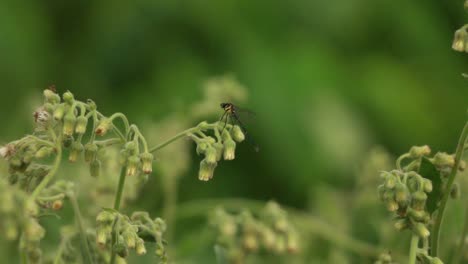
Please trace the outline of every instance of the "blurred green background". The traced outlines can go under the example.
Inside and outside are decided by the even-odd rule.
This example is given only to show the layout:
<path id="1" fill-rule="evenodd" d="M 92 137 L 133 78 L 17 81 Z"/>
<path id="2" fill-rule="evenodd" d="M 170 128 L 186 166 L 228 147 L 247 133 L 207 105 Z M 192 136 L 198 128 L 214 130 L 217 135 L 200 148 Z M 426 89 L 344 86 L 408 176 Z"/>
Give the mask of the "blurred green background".
<path id="1" fill-rule="evenodd" d="M 239 82 L 247 87 L 249 100 L 239 104 L 257 112 L 256 120 L 248 122 L 248 128 L 262 149 L 256 154 L 248 144 L 241 144 L 234 162 L 222 162 L 218 167 L 213 180 L 205 184 L 197 179 L 198 162 L 193 145 L 190 151 L 191 167 L 180 177 L 177 200 L 182 203 L 199 199 L 235 197 L 263 200 L 273 199 L 282 204 L 320 214 L 316 201 L 331 190 L 345 193 L 356 186 L 356 169 L 375 145 L 380 145 L 394 155 L 405 152 L 413 145 L 429 144 L 435 150 L 453 152 L 466 115 L 468 93 L 467 82 L 461 75 L 468 67 L 467 57 L 450 49 L 453 32 L 468 20 L 461 1 L 372 1 L 366 0 L 330 1 L 321 0 L 261 1 L 159 1 L 147 0 L 125 1 L 24 1 L 2 0 L 0 6 L 0 97 L 1 141 L 8 142 L 31 131 L 31 113 L 40 103 L 41 90 L 54 83 L 60 93 L 70 89 L 80 99 L 93 98 L 103 113 L 124 112 L 132 122 L 142 126 L 156 124 L 171 114 L 190 115 L 191 105 L 201 100 L 203 82 L 212 77 L 233 74 Z M 151 180 L 133 206 L 160 216 L 164 201 L 157 180 Z M 174 246 L 196 228 L 190 225 L 177 225 Z M 216 121 L 223 112 L 219 108 L 219 113 L 195 120 L 190 126 L 204 120 Z M 363 239 L 375 243 L 373 236 L 363 231 L 355 233 Z M 217 108 L 220 101 L 212 101 Z"/>

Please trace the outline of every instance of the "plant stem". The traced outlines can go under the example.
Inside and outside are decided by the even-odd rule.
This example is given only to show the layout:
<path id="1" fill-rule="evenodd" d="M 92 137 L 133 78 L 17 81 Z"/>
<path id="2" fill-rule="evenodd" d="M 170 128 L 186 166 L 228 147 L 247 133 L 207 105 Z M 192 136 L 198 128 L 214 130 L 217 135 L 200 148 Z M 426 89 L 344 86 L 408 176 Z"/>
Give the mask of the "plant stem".
<path id="1" fill-rule="evenodd" d="M 465 210 L 465 214 L 464 225 L 463 230 L 460 237 L 460 241 L 457 249 L 454 256 L 452 263 L 456 264 L 460 263 L 460 260 L 464 252 L 466 237 L 468 233 L 468 205 Z"/>
<path id="2" fill-rule="evenodd" d="M 113 207 L 117 212 L 120 208 L 120 207 L 126 176 L 125 166 L 122 166 L 116 194 L 114 202 L 114 207 Z M 118 220 L 118 217 L 115 218 L 112 229 L 112 233 L 111 254 L 111 259 L 110 263 L 113 264 L 115 263 L 116 255 L 116 253 L 113 248 L 115 241 L 116 232 L 115 228 Z"/>
<path id="3" fill-rule="evenodd" d="M 196 126 L 196 127 L 191 128 L 181 132 L 173 137 L 160 144 L 149 149 L 149 152 L 152 153 L 166 146 L 180 138 L 186 136 L 191 133 L 193 133 L 199 130 L 199 127 Z"/>
<path id="4" fill-rule="evenodd" d="M 36 188 L 32 193 L 30 197 L 30 199 L 34 200 L 47 185 L 52 179 L 58 170 L 62 157 L 62 146 L 61 137 L 58 137 L 56 141 L 56 148 L 57 152 L 54 163 L 52 168 L 49 172 Z"/>
<path id="5" fill-rule="evenodd" d="M 71 202 L 75 216 L 76 223 L 79 230 L 80 241 L 81 245 L 81 250 L 84 262 L 85 263 L 94 263 L 93 259 L 91 256 L 89 245 L 89 242 L 87 238 L 86 231 L 84 226 L 79 208 L 79 206 L 78 202 L 74 193 L 71 192 L 66 194 Z"/>
<path id="6" fill-rule="evenodd" d="M 416 255 L 418 248 L 419 236 L 418 236 L 415 234 L 413 234 L 411 240 L 410 248 L 409 257 L 408 263 L 411 264 L 415 264 L 416 262 Z"/>
<path id="7" fill-rule="evenodd" d="M 431 250 L 431 254 L 434 258 L 439 256 L 438 247 L 439 247 L 440 229 L 443 221 L 444 213 L 453 183 L 458 170 L 463 153 L 464 147 L 468 134 L 468 122 L 466 122 L 461 134 L 457 147 L 455 157 L 455 162 L 453 167 L 448 178 L 447 184 L 444 191 L 436 217 L 432 231 Z"/>

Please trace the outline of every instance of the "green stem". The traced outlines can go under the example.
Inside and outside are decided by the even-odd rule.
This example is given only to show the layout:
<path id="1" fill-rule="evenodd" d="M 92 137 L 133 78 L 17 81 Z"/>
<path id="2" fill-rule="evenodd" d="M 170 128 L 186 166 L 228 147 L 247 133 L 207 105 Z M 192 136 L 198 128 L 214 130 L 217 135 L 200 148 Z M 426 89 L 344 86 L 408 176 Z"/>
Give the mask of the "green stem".
<path id="1" fill-rule="evenodd" d="M 117 212 L 120 208 L 121 203 L 124 186 L 126 177 L 125 166 L 123 166 L 121 170 L 119 181 L 115 198 L 114 204 L 114 208 Z M 113 248 L 114 245 L 116 241 L 115 239 L 116 235 L 116 231 L 115 228 L 117 224 L 118 218 L 118 217 L 115 218 L 112 230 L 111 253 L 111 259 L 110 264 L 114 264 L 116 259 L 116 255 L 117 255 Z"/>
<path id="2" fill-rule="evenodd" d="M 466 235 L 467 237 L 468 231 L 468 205 L 467 208 L 465 210 L 465 214 L 464 225 L 463 230 L 460 237 L 460 241 L 457 249 L 454 256 L 452 263 L 456 264 L 460 263 L 460 259 L 462 258 L 463 253 L 465 253 L 464 249 L 465 247 Z"/>
<path id="3" fill-rule="evenodd" d="M 168 145 L 174 141 L 175 141 L 178 139 L 188 135 L 188 134 L 193 133 L 199 130 L 199 128 L 198 127 L 195 127 L 188 129 L 179 133 L 173 137 L 160 144 L 149 149 L 150 154 L 151 153 L 155 152 L 160 149 Z"/>
<path id="4" fill-rule="evenodd" d="M 444 214 L 445 209 L 449 198 L 450 192 L 458 170 L 463 153 L 464 147 L 468 134 L 468 122 L 466 122 L 461 134 L 457 147 L 455 157 L 455 162 L 453 167 L 448 178 L 447 184 L 444 191 L 436 217 L 432 231 L 431 250 L 431 254 L 434 258 L 439 256 L 439 248 L 440 231 L 443 220 Z"/>
<path id="5" fill-rule="evenodd" d="M 419 236 L 418 236 L 415 234 L 413 234 L 411 240 L 410 248 L 409 257 L 408 263 L 411 264 L 416 264 L 416 255 L 418 248 Z"/>
<path id="6" fill-rule="evenodd" d="M 57 152 L 54 163 L 52 168 L 32 193 L 30 197 L 30 199 L 34 200 L 47 185 L 52 179 L 58 170 L 62 157 L 62 146 L 61 137 L 59 137 L 56 142 L 56 146 Z"/>
<path id="7" fill-rule="evenodd" d="M 313 215 L 295 209 L 282 206 L 288 213 L 292 220 L 296 223 L 299 230 L 303 230 L 321 237 L 343 248 L 356 253 L 362 256 L 376 258 L 385 250 L 349 236 L 344 232 L 339 230 Z M 178 205 L 177 216 L 180 220 L 181 218 L 188 219 L 200 215 L 205 216 L 207 212 L 220 205 L 227 209 L 234 210 L 241 210 L 245 208 L 258 212 L 265 206 L 266 202 L 246 199 L 211 199 L 209 200 L 198 200 Z M 397 255 L 396 257 L 401 259 L 403 257 Z"/>
<path id="8" fill-rule="evenodd" d="M 86 231 L 83 223 L 81 214 L 79 209 L 79 205 L 77 200 L 76 197 L 73 192 L 68 192 L 67 195 L 69 199 L 70 200 L 74 211 L 76 223 L 79 230 L 80 241 L 81 245 L 81 250 L 84 261 L 84 263 L 94 263 L 93 259 L 91 255 L 89 246 L 89 242 L 87 238 Z"/>

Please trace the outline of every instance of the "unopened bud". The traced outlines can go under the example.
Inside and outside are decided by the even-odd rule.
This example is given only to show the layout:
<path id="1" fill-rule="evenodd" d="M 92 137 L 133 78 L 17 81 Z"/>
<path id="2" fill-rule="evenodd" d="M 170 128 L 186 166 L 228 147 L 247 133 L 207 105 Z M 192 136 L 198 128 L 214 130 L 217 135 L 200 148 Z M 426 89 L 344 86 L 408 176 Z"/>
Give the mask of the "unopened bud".
<path id="1" fill-rule="evenodd" d="M 70 105 L 72 105 L 74 101 L 74 97 L 72 93 L 69 91 L 68 91 L 64 93 L 62 97 L 63 97 L 64 102 Z"/>
<path id="2" fill-rule="evenodd" d="M 235 154 L 236 144 L 234 140 L 230 139 L 229 139 L 224 142 L 224 152 L 223 154 L 224 160 L 232 160 L 235 158 Z"/>
<path id="3" fill-rule="evenodd" d="M 110 119 L 106 118 L 102 118 L 99 122 L 97 127 L 95 130 L 96 135 L 101 136 L 105 135 L 111 127 L 112 123 L 112 122 Z"/>
<path id="4" fill-rule="evenodd" d="M 258 246 L 258 241 L 255 235 L 251 233 L 249 233 L 245 235 L 243 239 L 243 244 L 244 248 L 248 251 L 254 251 L 258 250 L 259 244 Z"/>
<path id="5" fill-rule="evenodd" d="M 129 231 L 124 231 L 122 234 L 123 237 L 126 245 L 127 245 L 128 248 L 132 249 L 136 247 L 136 245 L 135 234 Z"/>
<path id="6" fill-rule="evenodd" d="M 200 163 L 199 176 L 199 180 L 203 181 L 207 181 L 211 179 L 213 177 L 214 169 L 216 168 L 217 164 L 209 164 L 204 158 Z"/>
<path id="7" fill-rule="evenodd" d="M 395 200 L 400 204 L 406 204 L 409 200 L 410 195 L 407 186 L 400 182 L 396 184 L 395 189 Z"/>
<path id="8" fill-rule="evenodd" d="M 53 115 L 54 119 L 58 121 L 62 120 L 63 117 L 65 112 L 65 105 L 63 104 L 59 104 L 55 109 Z"/>
<path id="9" fill-rule="evenodd" d="M 432 181 L 428 179 L 424 179 L 423 184 L 424 184 L 423 187 L 425 192 L 428 193 L 432 192 L 433 188 Z"/>
<path id="10" fill-rule="evenodd" d="M 452 49 L 457 50 L 455 51 L 463 52 L 467 50 L 467 40 L 468 36 L 465 26 L 455 31 L 454 37 L 452 45 Z"/>
<path id="11" fill-rule="evenodd" d="M 387 210 L 391 212 L 393 212 L 397 211 L 399 207 L 398 203 L 397 203 L 394 201 L 387 201 Z"/>
<path id="12" fill-rule="evenodd" d="M 77 141 L 73 142 L 71 148 L 69 156 L 69 162 L 73 162 L 72 163 L 76 162 L 80 154 L 83 152 L 84 148 L 84 147 L 81 142 L 75 142 Z"/>
<path id="13" fill-rule="evenodd" d="M 415 223 L 413 226 L 413 230 L 419 237 L 424 239 L 425 238 L 429 237 L 430 233 L 426 226 L 424 224 L 420 223 Z"/>
<path id="14" fill-rule="evenodd" d="M 241 142 L 245 140 L 245 135 L 241 128 L 237 125 L 235 125 L 232 130 L 231 133 L 232 137 L 235 141 L 240 143 Z"/>
<path id="15" fill-rule="evenodd" d="M 210 145 L 206 150 L 205 153 L 205 159 L 208 164 L 213 164 L 217 163 L 217 152 L 215 148 L 214 147 Z"/>
<path id="16" fill-rule="evenodd" d="M 140 154 L 140 157 L 142 165 L 142 169 L 143 173 L 147 174 L 151 174 L 152 170 L 153 155 L 151 153 L 147 152 L 145 153 Z"/>
<path id="17" fill-rule="evenodd" d="M 112 223 L 115 219 L 116 215 L 115 214 L 108 211 L 101 211 L 96 217 L 96 222 L 99 224 L 107 225 Z"/>
<path id="18" fill-rule="evenodd" d="M 408 222 L 408 220 L 406 219 L 399 219 L 394 223 L 394 227 L 399 231 L 401 231 L 409 227 Z"/>
<path id="19" fill-rule="evenodd" d="M 427 194 L 425 192 L 421 191 L 417 191 L 412 194 L 412 207 L 417 210 L 422 210 L 424 209 L 427 198 Z"/>
<path id="20" fill-rule="evenodd" d="M 414 159 L 414 158 L 418 158 L 429 155 L 431 152 L 431 150 L 429 146 L 425 145 L 423 146 L 415 146 L 411 147 L 410 152 L 409 150 L 410 157 Z"/>
<path id="21" fill-rule="evenodd" d="M 76 118 L 73 109 L 70 109 L 64 117 L 63 126 L 63 134 L 67 136 L 72 136 L 75 128 Z"/>
<path id="22" fill-rule="evenodd" d="M 52 209 L 56 211 L 61 209 L 63 206 L 63 201 L 61 200 L 55 200 L 52 204 Z"/>
<path id="23" fill-rule="evenodd" d="M 88 124 L 88 119 L 84 116 L 80 116 L 76 119 L 76 123 L 75 132 L 80 135 L 85 133 L 86 132 L 87 122 Z"/>
<path id="24" fill-rule="evenodd" d="M 60 96 L 56 93 L 53 91 L 49 89 L 45 89 L 43 92 L 44 97 L 46 101 L 46 102 L 50 103 L 55 104 L 60 102 Z"/>
<path id="25" fill-rule="evenodd" d="M 441 167 L 453 167 L 455 162 L 455 160 L 453 156 L 443 152 L 438 152 L 438 153 L 434 155 L 433 161 L 434 165 Z"/>
<path id="26" fill-rule="evenodd" d="M 388 189 L 393 189 L 395 187 L 396 183 L 396 176 L 392 175 L 394 174 L 389 174 L 386 178 L 385 183 L 385 187 Z"/>
<path id="27" fill-rule="evenodd" d="M 208 148 L 208 144 L 205 142 L 201 142 L 197 144 L 196 153 L 199 155 L 204 154 L 207 148 Z"/>
<path id="28" fill-rule="evenodd" d="M 90 162 L 96 159 L 97 154 L 98 150 L 98 148 L 97 144 L 93 143 L 87 143 L 84 147 L 84 157 L 86 162 Z"/>
<path id="29" fill-rule="evenodd" d="M 134 155 L 135 156 L 130 156 L 127 161 L 127 168 L 126 172 L 127 176 L 135 176 L 137 173 L 140 166 L 140 159 L 138 156 Z"/>
<path id="30" fill-rule="evenodd" d="M 147 252 L 144 244 L 144 240 L 140 238 L 139 237 L 136 241 L 136 253 L 139 255 L 143 255 L 147 253 L 145 252 Z"/>
<path id="31" fill-rule="evenodd" d="M 218 142 L 215 143 L 211 145 L 216 149 L 216 161 L 220 161 L 223 155 L 224 149 L 224 145 L 222 143 Z"/>

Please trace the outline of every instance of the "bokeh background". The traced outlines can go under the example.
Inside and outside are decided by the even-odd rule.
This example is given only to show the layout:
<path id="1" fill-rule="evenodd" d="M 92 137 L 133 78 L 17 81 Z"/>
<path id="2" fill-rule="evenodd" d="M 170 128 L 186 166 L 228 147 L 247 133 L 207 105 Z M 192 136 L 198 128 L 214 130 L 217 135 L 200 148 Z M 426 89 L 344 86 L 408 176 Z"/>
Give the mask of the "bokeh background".
<path id="1" fill-rule="evenodd" d="M 153 215 L 162 215 L 169 195 L 179 205 L 199 200 L 239 197 L 264 201 L 272 199 L 282 204 L 308 212 L 362 240 L 374 244 L 384 241 L 372 227 L 372 212 L 385 218 L 385 210 L 371 209 L 349 210 L 345 202 L 360 193 L 360 169 L 378 145 L 380 153 L 395 156 L 406 151 L 413 145 L 429 144 L 433 150 L 453 152 L 466 116 L 468 97 L 467 80 L 460 75 L 468 69 L 468 57 L 450 49 L 454 31 L 468 20 L 461 1 L 393 1 L 389 0 L 307 1 L 161 1 L 146 0 L 126 1 L 24 1 L 2 0 L 0 4 L 0 113 L 2 142 L 8 142 L 31 131 L 32 123 L 31 113 L 40 103 L 41 90 L 54 83 L 60 93 L 69 89 L 80 99 L 93 98 L 103 113 L 123 112 L 135 123 L 143 127 L 154 145 L 170 135 L 158 131 L 172 131 L 169 124 L 181 129 L 192 126 L 203 120 L 216 121 L 222 113 L 221 109 L 206 115 L 193 114 L 197 102 L 207 102 L 206 81 L 225 77 L 243 84 L 245 93 L 237 103 L 256 112 L 256 118 L 247 122 L 247 127 L 262 149 L 258 154 L 247 144 L 241 144 L 234 162 L 222 162 L 216 170 L 214 179 L 207 183 L 197 180 L 198 160 L 193 145 L 171 158 L 160 158 L 154 166 L 171 166 L 174 158 L 187 158 L 186 166 L 172 173 L 177 175 L 176 194 L 164 187 L 164 169 L 159 170 L 129 207 L 147 210 Z M 174 225 L 174 238 L 169 242 L 180 263 L 214 262 L 212 243 L 197 243 L 198 231 L 204 228 L 205 212 Z M 334 243 L 317 238 L 305 246 L 307 254 L 297 263 L 362 263 L 359 257 L 345 249 L 335 249 Z M 398 245 L 404 254 L 408 240 L 403 233 L 397 241 L 384 246 Z M 14 245 L 3 243 L 2 253 L 15 258 Z M 378 204 L 376 192 L 363 188 L 368 194 L 367 198 Z M 210 103 L 218 108 L 222 94 Z M 184 121 L 177 123 L 166 121 L 175 116 Z M 462 222 L 454 221 L 455 231 Z M 389 216 L 385 224 L 391 226 Z"/>

